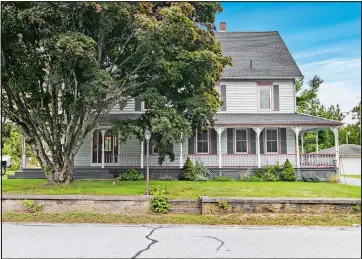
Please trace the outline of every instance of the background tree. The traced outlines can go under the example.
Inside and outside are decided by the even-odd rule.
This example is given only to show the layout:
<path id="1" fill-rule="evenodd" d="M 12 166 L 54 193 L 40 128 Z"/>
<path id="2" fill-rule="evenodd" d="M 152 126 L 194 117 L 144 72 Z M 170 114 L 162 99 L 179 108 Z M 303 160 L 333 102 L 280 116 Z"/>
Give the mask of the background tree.
<path id="1" fill-rule="evenodd" d="M 50 183 L 70 183 L 73 179 L 74 157 L 85 139 L 104 120 L 111 109 L 119 102 L 121 110 L 130 98 L 139 97 L 150 104 L 151 109 L 134 123 L 115 123 L 123 136 L 135 131 L 139 138 L 143 139 L 143 131 L 147 126 L 156 134 L 161 156 L 167 155 L 171 143 L 180 139 L 180 130 L 185 138 L 197 129 L 213 123 L 212 118 L 220 103 L 214 86 L 220 77 L 224 66 L 230 63 L 230 59 L 222 57 L 220 45 L 216 42 L 213 31 L 214 14 L 221 11 L 221 7 L 218 3 L 156 2 L 2 2 L 2 53 L 2 81 L 3 93 L 2 98 L 3 110 L 7 118 L 20 128 Z"/>
<path id="2" fill-rule="evenodd" d="M 357 120 L 357 122 L 356 122 L 358 126 L 361 125 L 361 112 L 360 114 L 361 100 L 358 105 L 353 108 L 352 113 L 352 119 Z"/>

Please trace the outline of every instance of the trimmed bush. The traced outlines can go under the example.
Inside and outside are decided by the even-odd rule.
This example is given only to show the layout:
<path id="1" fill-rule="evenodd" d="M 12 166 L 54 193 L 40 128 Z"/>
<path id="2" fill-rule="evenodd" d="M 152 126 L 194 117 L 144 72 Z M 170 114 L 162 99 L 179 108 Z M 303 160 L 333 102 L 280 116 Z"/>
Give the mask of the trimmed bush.
<path id="1" fill-rule="evenodd" d="M 206 177 L 202 175 L 196 174 L 195 180 L 198 181 L 207 181 L 210 180 Z"/>
<path id="2" fill-rule="evenodd" d="M 153 212 L 160 213 L 167 213 L 169 208 L 169 202 L 168 198 L 164 197 L 155 197 L 151 199 L 151 208 Z"/>
<path id="3" fill-rule="evenodd" d="M 194 166 L 192 162 L 188 156 L 186 160 L 186 161 L 180 175 L 180 180 L 193 181 L 195 181 L 196 177 L 196 171 Z"/>
<path id="4" fill-rule="evenodd" d="M 281 172 L 280 177 L 281 181 L 296 181 L 296 175 L 293 166 L 288 159 L 287 159 L 284 164 Z"/>
<path id="5" fill-rule="evenodd" d="M 255 170 L 253 176 L 260 178 L 261 178 L 265 181 L 272 181 L 274 182 L 279 180 L 280 179 L 279 175 L 280 175 L 281 168 L 278 164 L 273 166 L 268 166 L 264 168 L 260 168 Z"/>
<path id="6" fill-rule="evenodd" d="M 132 181 L 143 180 L 144 178 L 144 177 L 141 173 L 136 170 L 132 168 L 128 168 L 126 172 L 121 174 L 118 178 L 118 180 L 123 181 Z"/>
<path id="7" fill-rule="evenodd" d="M 213 177 L 213 181 L 227 182 L 234 181 L 236 181 L 232 178 L 227 176 L 218 176 L 214 178 Z"/>

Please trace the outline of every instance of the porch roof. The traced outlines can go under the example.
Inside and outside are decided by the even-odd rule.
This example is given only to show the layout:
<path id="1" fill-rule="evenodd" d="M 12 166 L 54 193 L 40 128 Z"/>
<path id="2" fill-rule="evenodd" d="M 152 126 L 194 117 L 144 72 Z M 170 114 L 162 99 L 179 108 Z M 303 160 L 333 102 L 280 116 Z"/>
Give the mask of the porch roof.
<path id="1" fill-rule="evenodd" d="M 322 126 L 328 127 L 329 126 L 338 126 L 343 125 L 343 122 L 321 118 L 319 117 L 304 114 L 296 113 L 219 113 L 215 115 L 215 125 L 276 125 L 280 125 L 301 126 L 305 125 Z"/>
<path id="2" fill-rule="evenodd" d="M 214 118 L 215 120 L 215 126 L 228 125 L 270 125 L 281 126 L 279 125 L 302 126 L 311 126 L 334 127 L 343 125 L 343 122 L 321 118 L 319 117 L 304 114 L 296 113 L 217 113 Z M 122 113 L 118 114 L 109 114 L 108 117 L 109 121 L 120 120 L 128 120 L 126 119 L 134 120 L 140 117 L 143 113 Z"/>

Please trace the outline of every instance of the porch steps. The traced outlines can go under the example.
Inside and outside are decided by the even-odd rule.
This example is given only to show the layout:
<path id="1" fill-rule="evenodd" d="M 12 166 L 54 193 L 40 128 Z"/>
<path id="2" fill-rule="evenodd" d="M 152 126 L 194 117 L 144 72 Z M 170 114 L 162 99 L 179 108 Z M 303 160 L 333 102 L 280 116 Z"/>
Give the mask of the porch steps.
<path id="1" fill-rule="evenodd" d="M 201 209 L 200 202 L 197 200 L 193 201 L 185 200 L 171 200 L 170 203 L 169 213 L 174 214 L 201 214 Z"/>
<path id="2" fill-rule="evenodd" d="M 111 175 L 109 174 L 109 170 L 105 168 L 98 168 L 82 167 L 78 167 L 74 169 L 74 179 L 110 179 Z M 41 169 L 39 168 L 27 168 L 22 170 L 16 171 L 14 175 L 8 175 L 8 179 L 46 179 L 45 175 Z"/>

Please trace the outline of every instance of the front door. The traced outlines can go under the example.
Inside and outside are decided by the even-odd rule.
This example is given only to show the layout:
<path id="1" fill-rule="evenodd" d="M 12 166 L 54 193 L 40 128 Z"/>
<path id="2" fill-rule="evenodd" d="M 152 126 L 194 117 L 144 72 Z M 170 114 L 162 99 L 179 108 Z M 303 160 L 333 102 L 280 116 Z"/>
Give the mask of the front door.
<path id="1" fill-rule="evenodd" d="M 118 140 L 117 136 L 113 135 L 111 131 L 107 131 L 105 134 L 104 141 L 104 145 L 105 151 L 104 149 L 105 159 L 105 163 L 117 163 L 118 161 Z"/>

